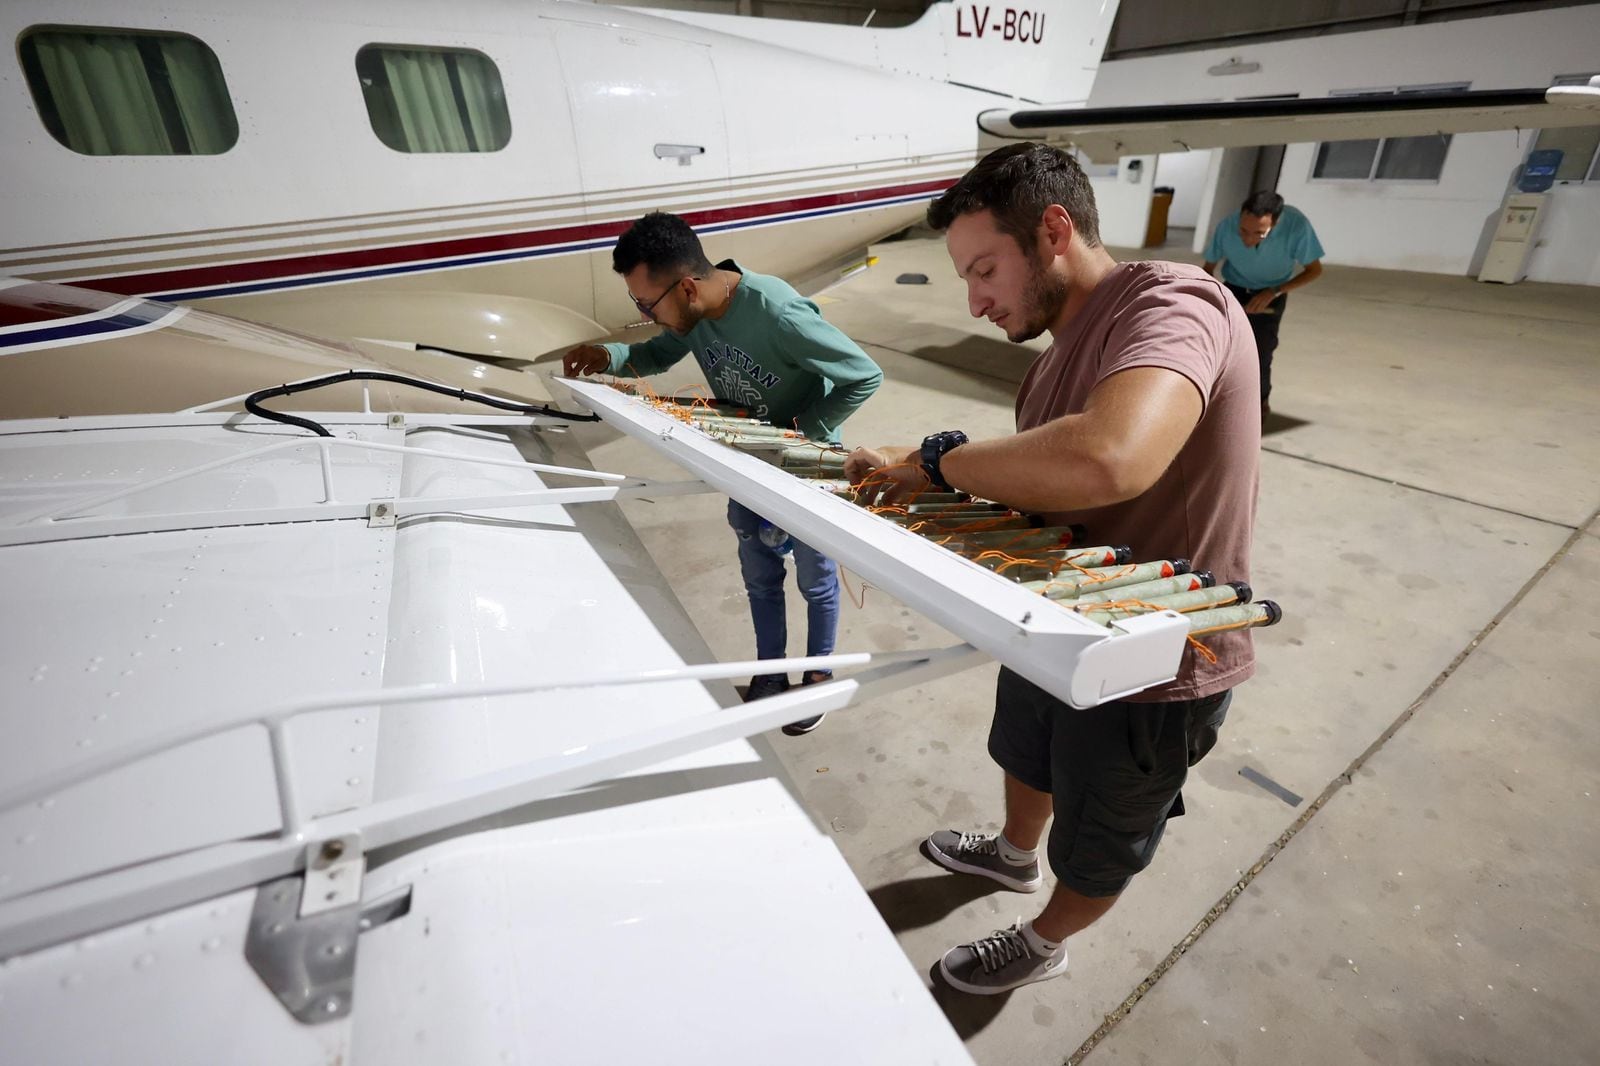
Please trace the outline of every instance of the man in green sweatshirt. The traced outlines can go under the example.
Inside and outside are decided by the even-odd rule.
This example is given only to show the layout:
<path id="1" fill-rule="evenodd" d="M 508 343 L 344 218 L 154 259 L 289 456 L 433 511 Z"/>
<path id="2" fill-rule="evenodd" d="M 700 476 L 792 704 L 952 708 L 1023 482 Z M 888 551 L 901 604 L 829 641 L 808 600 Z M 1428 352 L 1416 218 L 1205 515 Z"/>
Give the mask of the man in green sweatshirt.
<path id="1" fill-rule="evenodd" d="M 693 353 L 717 399 L 736 404 L 771 424 L 797 429 L 816 442 L 838 442 L 841 423 L 870 397 L 882 381 L 882 371 L 860 347 L 823 319 L 817 306 L 780 279 L 747 271 L 730 259 L 712 266 L 692 228 L 678 216 L 656 211 L 641 218 L 621 235 L 612 258 L 640 314 L 664 327 L 659 335 L 641 343 L 576 346 L 563 357 L 567 376 L 601 373 L 647 376 L 661 373 Z M 776 529 L 736 501 L 729 500 L 728 521 L 738 535 L 742 575 L 749 598 L 759 659 L 785 658 L 788 650 L 784 596 L 785 554 L 793 551 L 799 588 L 808 603 L 807 656 L 831 654 L 837 631 L 839 578 L 834 562 Z M 753 677 L 746 699 L 775 695 L 791 687 L 787 674 L 764 674 Z M 783 727 L 790 736 L 809 732 L 822 721 L 820 716 Z M 827 680 L 827 672 L 806 672 L 802 685 Z"/>

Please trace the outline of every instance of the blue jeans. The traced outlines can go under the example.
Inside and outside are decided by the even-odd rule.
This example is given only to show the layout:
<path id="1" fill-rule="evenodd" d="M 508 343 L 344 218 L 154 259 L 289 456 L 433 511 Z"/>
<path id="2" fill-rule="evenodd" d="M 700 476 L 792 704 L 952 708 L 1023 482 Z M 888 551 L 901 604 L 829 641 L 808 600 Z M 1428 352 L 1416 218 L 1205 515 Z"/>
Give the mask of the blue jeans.
<path id="1" fill-rule="evenodd" d="M 839 577 L 835 562 L 791 537 L 784 550 L 768 546 L 760 538 L 761 517 L 736 501 L 729 500 L 728 521 L 738 536 L 741 570 L 750 605 L 759 659 L 784 658 L 787 654 L 787 626 L 783 583 L 786 571 L 784 553 L 791 545 L 797 572 L 797 584 L 808 605 L 807 656 L 830 655 L 834 649 L 838 619 Z"/>

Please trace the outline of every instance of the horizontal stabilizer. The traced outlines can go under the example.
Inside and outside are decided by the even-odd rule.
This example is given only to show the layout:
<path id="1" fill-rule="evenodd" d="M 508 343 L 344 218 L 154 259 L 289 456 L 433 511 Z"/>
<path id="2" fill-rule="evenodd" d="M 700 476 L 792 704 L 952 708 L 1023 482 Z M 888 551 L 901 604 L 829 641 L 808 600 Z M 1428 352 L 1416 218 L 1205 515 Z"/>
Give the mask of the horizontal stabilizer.
<path id="1" fill-rule="evenodd" d="M 1600 77 L 1587 86 L 1421 93 L 1306 99 L 1259 100 L 1086 109 L 1050 108 L 984 110 L 977 118 L 984 133 L 1008 139 L 1035 139 L 1075 145 L 1096 162 L 1114 162 L 1118 157 L 1210 148 L 1573 126 L 1600 125 Z"/>

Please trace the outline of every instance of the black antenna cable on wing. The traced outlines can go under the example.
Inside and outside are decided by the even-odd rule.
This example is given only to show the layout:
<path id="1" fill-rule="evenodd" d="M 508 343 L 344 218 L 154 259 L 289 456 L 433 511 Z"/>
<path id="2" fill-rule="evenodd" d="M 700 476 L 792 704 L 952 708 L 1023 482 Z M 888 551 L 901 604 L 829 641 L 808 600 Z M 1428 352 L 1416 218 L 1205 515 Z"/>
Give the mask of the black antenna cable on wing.
<path id="1" fill-rule="evenodd" d="M 244 404 L 247 411 L 261 418 L 309 430 L 319 436 L 333 436 L 326 427 L 310 419 L 264 408 L 260 403 L 267 399 L 294 394 L 352 381 L 383 381 L 417 388 L 521 414 L 540 415 L 576 422 L 599 422 L 599 416 L 568 413 L 542 404 L 525 404 L 470 391 L 441 385 L 421 379 L 387 372 L 351 370 L 343 373 L 259 390 L 246 398 Z"/>

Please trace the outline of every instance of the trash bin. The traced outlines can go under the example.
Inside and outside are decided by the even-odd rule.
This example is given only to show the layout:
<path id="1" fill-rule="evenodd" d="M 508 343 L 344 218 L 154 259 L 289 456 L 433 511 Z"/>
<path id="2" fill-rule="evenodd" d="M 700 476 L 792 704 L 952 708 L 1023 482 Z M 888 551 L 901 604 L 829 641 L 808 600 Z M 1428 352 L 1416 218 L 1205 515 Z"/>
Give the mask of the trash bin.
<path id="1" fill-rule="evenodd" d="M 1156 187 L 1153 191 L 1148 224 L 1143 247 L 1161 247 L 1166 240 L 1169 211 L 1174 197 L 1174 189 L 1170 187 Z"/>

